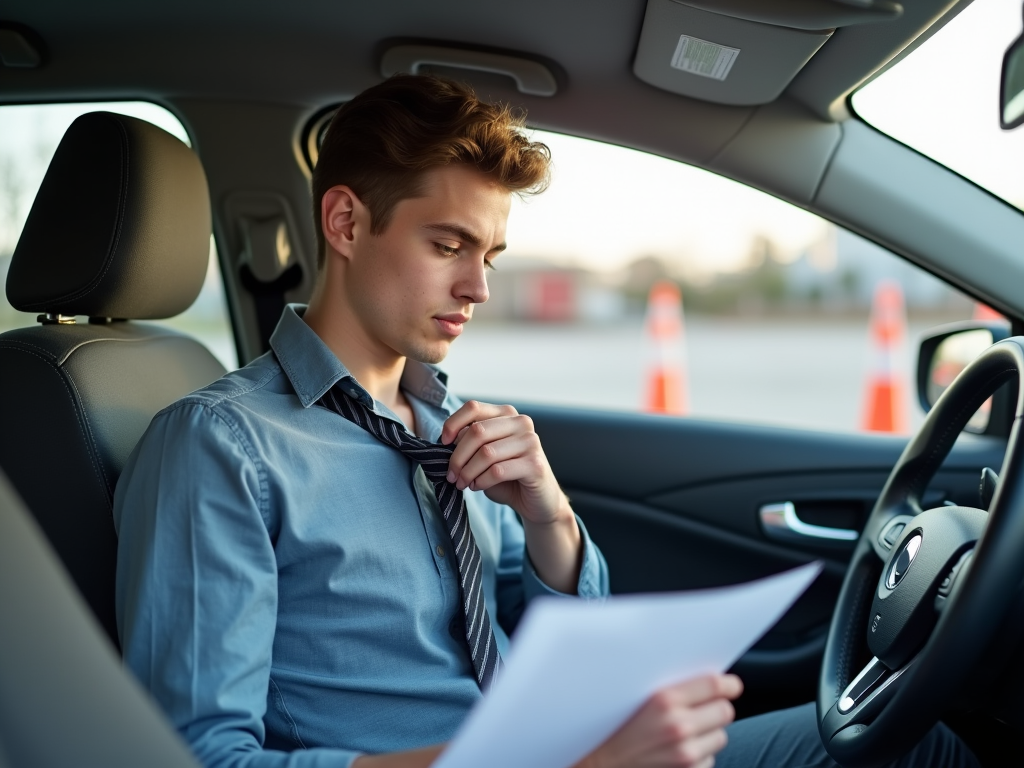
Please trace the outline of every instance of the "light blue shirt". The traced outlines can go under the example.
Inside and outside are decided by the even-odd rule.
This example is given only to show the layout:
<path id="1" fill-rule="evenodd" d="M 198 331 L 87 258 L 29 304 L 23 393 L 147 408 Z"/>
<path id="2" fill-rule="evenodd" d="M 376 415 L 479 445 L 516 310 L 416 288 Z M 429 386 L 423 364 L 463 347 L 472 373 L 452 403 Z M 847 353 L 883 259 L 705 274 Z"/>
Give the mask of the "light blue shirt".
<path id="1" fill-rule="evenodd" d="M 300 317 L 301 307 L 288 306 L 270 342 L 273 351 L 159 412 L 133 453 L 118 483 L 113 511 L 119 542 L 116 596 L 117 620 L 126 664 L 153 695 L 206 766 L 347 766 L 358 754 L 397 751 L 446 741 L 480 696 L 458 621 L 461 611 L 456 561 L 432 488 L 418 466 L 353 423 L 314 403 L 339 380 L 368 403 L 373 400 Z M 500 651 L 527 603 L 535 595 L 556 593 L 541 582 L 524 553 L 524 532 L 513 510 L 467 490 L 467 509 L 483 562 L 483 589 Z M 420 436 L 437 442 L 443 422 L 461 403 L 447 392 L 443 372 L 409 360 L 401 384 L 412 405 Z M 577 594 L 598 599 L 608 593 L 608 566 L 580 523 L 585 545 Z M 372 402 L 375 412 L 398 420 L 384 405 Z"/>

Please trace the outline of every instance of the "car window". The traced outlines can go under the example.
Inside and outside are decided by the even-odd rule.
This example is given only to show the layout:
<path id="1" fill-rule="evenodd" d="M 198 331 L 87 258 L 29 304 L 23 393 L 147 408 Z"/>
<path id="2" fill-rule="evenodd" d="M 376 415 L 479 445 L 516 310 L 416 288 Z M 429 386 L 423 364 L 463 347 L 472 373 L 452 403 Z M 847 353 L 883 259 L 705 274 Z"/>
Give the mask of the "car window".
<path id="1" fill-rule="evenodd" d="M 50 161 L 67 127 L 81 114 L 101 110 L 115 112 L 144 119 L 166 130 L 189 145 L 191 141 L 181 122 L 165 108 L 147 102 L 114 102 L 110 103 L 89 103 L 0 106 L 0 279 L 5 284 L 11 258 L 35 196 Z M 157 322 L 189 333 L 205 344 L 229 371 L 239 365 L 214 243 L 211 237 L 209 268 L 200 295 L 189 309 L 177 317 Z M 36 313 L 19 313 L 6 301 L 6 292 L 0 304 L 0 332 L 36 323 Z"/>
<path id="2" fill-rule="evenodd" d="M 535 402 L 625 410 L 647 410 L 791 426 L 852 431 L 880 426 L 871 401 L 888 382 L 895 401 L 895 431 L 910 431 L 923 417 L 911 384 L 919 337 L 935 325 L 971 318 L 980 308 L 942 281 L 867 240 L 767 194 L 700 169 L 650 154 L 538 130 L 534 137 L 550 145 L 555 166 L 549 191 L 513 204 L 508 229 L 508 252 L 500 256 L 488 277 L 490 295 L 442 365 L 457 393 L 499 401 Z"/>
<path id="3" fill-rule="evenodd" d="M 1022 30 L 1021 0 L 976 0 L 908 55 L 854 94 L 852 103 L 859 116 L 882 131 L 929 156 L 1018 207 L 1024 210 L 1024 131 L 1001 131 L 999 124 L 999 89 L 1003 54 Z"/>

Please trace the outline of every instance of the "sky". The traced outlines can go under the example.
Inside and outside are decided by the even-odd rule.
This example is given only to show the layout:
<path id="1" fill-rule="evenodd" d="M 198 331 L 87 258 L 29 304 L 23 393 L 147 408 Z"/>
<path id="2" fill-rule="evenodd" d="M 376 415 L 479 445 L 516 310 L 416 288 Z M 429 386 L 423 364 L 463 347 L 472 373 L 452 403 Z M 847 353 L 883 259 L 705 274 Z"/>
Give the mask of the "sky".
<path id="1" fill-rule="evenodd" d="M 537 131 L 534 136 L 551 147 L 554 167 L 550 189 L 538 196 L 514 203 L 507 234 L 510 254 L 544 256 L 603 270 L 614 270 L 643 255 L 656 255 L 670 261 L 684 261 L 695 271 L 717 271 L 734 269 L 745 264 L 752 236 L 765 232 L 786 251 L 797 252 L 822 236 L 825 226 L 818 217 L 761 192 L 703 170 L 657 156 L 577 138 Z"/>
<path id="2" fill-rule="evenodd" d="M 939 161 L 1014 204 L 1024 208 L 1024 128 L 1003 132 L 998 124 L 1000 76 L 1004 52 L 1022 32 L 1022 0 L 976 0 L 928 41 L 854 95 L 853 106 L 859 115 L 879 129 Z"/>
<path id="3" fill-rule="evenodd" d="M 551 147 L 554 162 L 553 183 L 547 192 L 530 200 L 514 202 L 508 229 L 509 255 L 541 257 L 611 272 L 644 255 L 656 255 L 681 266 L 690 276 L 735 270 L 746 265 L 752 238 L 763 233 L 779 246 L 782 259 L 793 258 L 823 238 L 827 225 L 818 217 L 749 187 L 684 164 L 640 152 L 537 130 L 533 136 Z M 1003 133 L 998 126 L 998 87 L 1002 54 L 1021 29 L 1021 0 L 977 0 L 931 39 L 855 95 L 854 107 L 865 120 L 900 140 L 933 157 L 999 195 L 1024 207 L 1024 129 Z M 73 118 L 85 111 L 107 108 L 146 119 L 189 141 L 180 121 L 160 106 L 136 102 L 105 105 L 0 106 L 0 246 L 0 252 L 11 249 L 57 142 Z M 16 176 L 24 193 L 12 208 L 8 182 Z"/>

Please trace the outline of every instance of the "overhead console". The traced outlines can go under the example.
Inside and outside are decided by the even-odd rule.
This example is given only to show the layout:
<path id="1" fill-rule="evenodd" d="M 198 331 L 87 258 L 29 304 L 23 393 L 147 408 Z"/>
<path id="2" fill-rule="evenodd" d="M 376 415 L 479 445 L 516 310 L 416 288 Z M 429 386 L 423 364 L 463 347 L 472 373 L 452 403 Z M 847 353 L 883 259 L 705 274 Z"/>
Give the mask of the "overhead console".
<path id="1" fill-rule="evenodd" d="M 886 0 L 776 0 L 770 3 L 759 0 L 649 0 L 633 69 L 638 78 L 658 88 L 706 101 L 734 105 L 756 105 L 773 101 L 839 27 L 897 19 L 902 13 L 902 5 Z"/>

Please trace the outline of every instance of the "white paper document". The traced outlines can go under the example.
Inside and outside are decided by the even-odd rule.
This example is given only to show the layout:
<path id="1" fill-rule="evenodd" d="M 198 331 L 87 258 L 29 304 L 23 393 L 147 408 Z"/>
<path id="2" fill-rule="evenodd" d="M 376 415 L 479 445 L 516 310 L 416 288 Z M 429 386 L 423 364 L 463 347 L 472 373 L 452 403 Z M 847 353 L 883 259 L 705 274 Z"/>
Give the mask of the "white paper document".
<path id="1" fill-rule="evenodd" d="M 568 768 L 601 744 L 659 688 L 702 674 L 724 672 L 777 621 L 820 573 L 822 564 L 812 563 L 772 577 L 741 585 L 693 592 L 613 597 L 602 603 L 545 597 L 533 601 L 522 620 L 495 686 L 474 708 L 447 749 L 434 764 L 434 768 Z"/>

